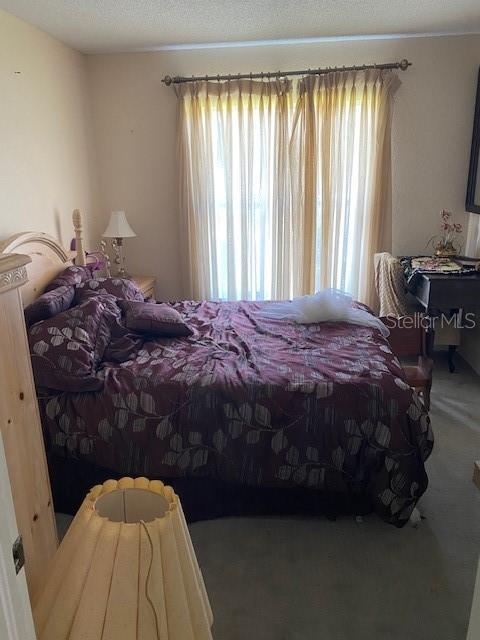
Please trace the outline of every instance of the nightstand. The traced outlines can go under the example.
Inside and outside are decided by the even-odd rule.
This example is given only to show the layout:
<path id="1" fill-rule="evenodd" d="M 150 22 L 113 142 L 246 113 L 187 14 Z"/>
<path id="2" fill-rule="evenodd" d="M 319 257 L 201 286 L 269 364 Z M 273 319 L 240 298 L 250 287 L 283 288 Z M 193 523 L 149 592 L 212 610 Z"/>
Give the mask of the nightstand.
<path id="1" fill-rule="evenodd" d="M 156 278 L 152 276 L 131 276 L 130 278 L 138 287 L 146 298 L 151 297 L 155 298 L 155 290 Z"/>

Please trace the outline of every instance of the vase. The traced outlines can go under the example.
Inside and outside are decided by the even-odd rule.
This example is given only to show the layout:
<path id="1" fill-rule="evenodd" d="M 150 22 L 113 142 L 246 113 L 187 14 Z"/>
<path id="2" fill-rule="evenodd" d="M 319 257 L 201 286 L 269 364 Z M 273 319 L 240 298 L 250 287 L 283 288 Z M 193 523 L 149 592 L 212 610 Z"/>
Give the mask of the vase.
<path id="1" fill-rule="evenodd" d="M 453 258 L 457 256 L 458 252 L 451 241 L 445 243 L 439 242 L 435 247 L 435 255 L 438 257 L 449 258 Z"/>

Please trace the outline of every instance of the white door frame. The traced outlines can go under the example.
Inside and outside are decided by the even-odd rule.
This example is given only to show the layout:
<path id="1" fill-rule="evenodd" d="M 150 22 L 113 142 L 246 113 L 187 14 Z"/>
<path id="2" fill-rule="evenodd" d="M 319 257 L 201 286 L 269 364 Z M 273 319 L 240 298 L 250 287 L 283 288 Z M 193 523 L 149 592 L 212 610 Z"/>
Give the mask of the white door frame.
<path id="1" fill-rule="evenodd" d="M 24 568 L 17 575 L 15 569 L 12 553 L 12 545 L 17 538 L 18 534 L 3 443 L 3 440 L 0 433 L 0 638 L 7 640 L 36 640 Z"/>

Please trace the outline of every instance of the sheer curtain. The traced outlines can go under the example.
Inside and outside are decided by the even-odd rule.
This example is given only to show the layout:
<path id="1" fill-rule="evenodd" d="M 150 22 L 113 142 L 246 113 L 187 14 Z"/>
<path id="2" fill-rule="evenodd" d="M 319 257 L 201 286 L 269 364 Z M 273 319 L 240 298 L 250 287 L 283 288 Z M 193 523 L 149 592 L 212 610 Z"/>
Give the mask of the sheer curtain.
<path id="1" fill-rule="evenodd" d="M 349 292 L 357 299 L 375 306 L 376 296 L 374 291 L 373 256 L 376 252 L 391 249 L 391 129 L 392 97 L 399 81 L 394 74 L 378 70 L 356 72 L 342 72 L 302 78 L 298 86 L 298 95 L 292 133 L 291 154 L 293 185 L 293 199 L 298 209 L 298 217 L 302 224 L 306 258 L 302 282 L 302 293 L 309 293 L 324 287 L 333 287 Z"/>
<path id="2" fill-rule="evenodd" d="M 257 82 L 248 80 L 219 83 L 201 82 L 184 84 L 178 86 L 181 183 L 181 208 L 188 245 L 185 257 L 185 266 L 190 294 L 196 298 L 231 299 L 269 299 L 290 297 L 294 255 L 291 246 L 292 217 L 288 160 L 288 146 L 292 107 L 289 81 Z"/>
<path id="3" fill-rule="evenodd" d="M 293 84 L 286 80 L 270 82 L 232 81 L 221 83 L 196 82 L 178 85 L 180 178 L 181 207 L 186 243 L 184 254 L 189 294 L 196 298 L 231 299 L 278 299 L 311 293 L 326 286 L 339 288 L 370 304 L 374 303 L 373 254 L 389 248 L 391 206 L 390 133 L 392 97 L 398 81 L 395 75 L 377 70 L 308 76 Z"/>

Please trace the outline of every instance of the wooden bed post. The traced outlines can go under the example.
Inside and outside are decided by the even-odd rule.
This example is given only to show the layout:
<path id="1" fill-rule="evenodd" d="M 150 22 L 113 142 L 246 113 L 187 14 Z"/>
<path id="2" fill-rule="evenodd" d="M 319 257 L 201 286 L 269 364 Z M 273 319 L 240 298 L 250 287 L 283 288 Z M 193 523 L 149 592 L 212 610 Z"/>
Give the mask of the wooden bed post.
<path id="1" fill-rule="evenodd" d="M 81 214 L 79 209 L 75 209 L 72 216 L 73 224 L 75 232 L 76 242 L 76 254 L 75 263 L 76 265 L 85 266 L 86 264 L 86 257 L 85 252 L 83 246 L 83 230 Z"/>

